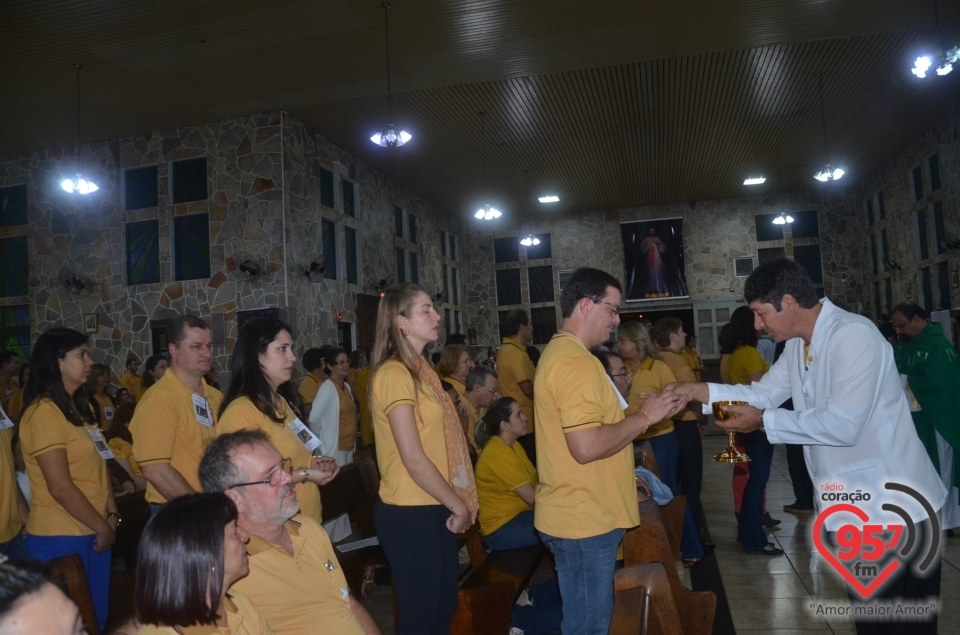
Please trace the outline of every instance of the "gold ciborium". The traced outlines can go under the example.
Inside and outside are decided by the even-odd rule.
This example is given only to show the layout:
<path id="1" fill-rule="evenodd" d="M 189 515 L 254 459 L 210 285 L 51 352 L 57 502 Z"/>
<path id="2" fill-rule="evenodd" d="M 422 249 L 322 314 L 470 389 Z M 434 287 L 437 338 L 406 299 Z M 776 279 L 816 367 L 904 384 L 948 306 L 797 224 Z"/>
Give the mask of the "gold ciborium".
<path id="1" fill-rule="evenodd" d="M 751 460 L 747 455 L 742 453 L 736 448 L 734 438 L 734 432 L 728 432 L 728 446 L 724 451 L 714 456 L 714 460 L 718 462 L 735 463 L 747 462 Z M 712 403 L 713 413 L 717 420 L 730 420 L 736 418 L 737 414 L 727 412 L 722 408 L 725 406 L 738 405 L 750 405 L 746 402 L 742 401 L 718 401 Z"/>

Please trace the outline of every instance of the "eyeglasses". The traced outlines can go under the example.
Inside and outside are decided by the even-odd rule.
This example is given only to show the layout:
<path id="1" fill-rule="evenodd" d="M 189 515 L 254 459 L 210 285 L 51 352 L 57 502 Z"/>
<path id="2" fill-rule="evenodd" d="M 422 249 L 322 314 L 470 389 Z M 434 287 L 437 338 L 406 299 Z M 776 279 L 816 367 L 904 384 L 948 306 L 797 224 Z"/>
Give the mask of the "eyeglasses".
<path id="1" fill-rule="evenodd" d="M 908 324 L 906 321 L 900 324 L 896 324 L 891 322 L 891 324 L 896 331 L 900 331 L 904 329 Z"/>
<path id="2" fill-rule="evenodd" d="M 630 375 L 627 371 L 623 373 L 616 374 L 612 374 L 608 375 L 612 378 L 623 377 L 629 377 Z"/>
<path id="3" fill-rule="evenodd" d="M 488 391 L 493 395 L 495 395 L 499 394 L 499 392 L 498 388 L 492 389 L 488 387 L 484 386 L 480 386 L 484 389 Z"/>
<path id="4" fill-rule="evenodd" d="M 262 484 L 268 484 L 274 487 L 278 485 L 282 477 L 282 472 L 290 473 L 292 469 L 292 460 L 289 458 L 284 458 L 281 462 L 280 466 L 276 467 L 269 475 L 266 479 L 251 482 L 236 484 L 229 487 L 226 489 L 233 489 L 248 486 Z"/>
<path id="5" fill-rule="evenodd" d="M 612 308 L 614 313 L 614 314 L 618 314 L 620 310 L 620 306 L 603 300 L 598 297 L 589 297 L 590 300 L 597 304 L 602 304 Z"/>

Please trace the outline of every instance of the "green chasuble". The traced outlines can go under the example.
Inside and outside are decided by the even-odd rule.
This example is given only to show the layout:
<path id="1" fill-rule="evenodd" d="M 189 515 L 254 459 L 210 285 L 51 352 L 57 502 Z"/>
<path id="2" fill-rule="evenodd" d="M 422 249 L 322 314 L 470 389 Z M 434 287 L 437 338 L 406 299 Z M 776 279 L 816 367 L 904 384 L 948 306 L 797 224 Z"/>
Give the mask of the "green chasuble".
<path id="1" fill-rule="evenodd" d="M 939 323 L 931 322 L 912 340 L 899 342 L 895 351 L 896 364 L 899 372 L 908 377 L 908 387 L 919 404 L 921 410 L 911 413 L 919 436 L 938 472 L 940 467 L 935 430 L 954 448 L 954 485 L 960 486 L 960 356 L 943 334 L 942 327 Z"/>

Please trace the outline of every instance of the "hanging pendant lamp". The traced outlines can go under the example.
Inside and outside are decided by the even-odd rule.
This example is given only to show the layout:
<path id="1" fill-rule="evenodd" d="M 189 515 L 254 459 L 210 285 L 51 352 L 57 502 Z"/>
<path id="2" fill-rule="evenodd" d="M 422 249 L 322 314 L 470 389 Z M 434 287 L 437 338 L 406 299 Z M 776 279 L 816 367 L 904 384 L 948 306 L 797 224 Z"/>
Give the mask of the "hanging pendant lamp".
<path id="1" fill-rule="evenodd" d="M 953 64 L 960 61 L 960 45 L 944 52 L 944 49 L 939 30 L 938 2 L 934 0 L 935 32 L 935 36 L 937 49 L 933 55 L 924 55 L 917 58 L 911 72 L 919 78 L 925 78 L 932 66 L 938 76 L 945 76 L 953 70 Z"/>
<path id="2" fill-rule="evenodd" d="M 396 126 L 393 122 L 392 111 L 391 79 L 390 66 L 388 12 L 390 4 L 385 2 L 383 5 L 385 20 L 385 30 L 387 73 L 388 105 L 388 124 L 377 133 L 370 137 L 371 141 L 383 147 L 399 147 L 410 141 L 412 135 Z"/>
<path id="3" fill-rule="evenodd" d="M 492 220 L 501 217 L 503 214 L 488 203 L 474 213 L 475 218 L 482 220 Z M 487 192 L 486 163 L 485 138 L 485 133 L 484 118 L 485 112 L 481 111 L 477 114 L 479 114 L 481 121 L 482 154 L 483 166 L 483 177 L 484 191 Z"/>
<path id="4" fill-rule="evenodd" d="M 828 161 L 814 176 L 815 179 L 822 182 L 826 182 L 832 180 L 838 180 L 844 175 L 845 171 L 839 167 L 833 167 Z M 824 157 L 828 156 L 827 147 L 827 141 L 825 125 L 825 116 L 822 93 L 822 73 L 817 73 L 821 114 L 821 121 Z"/>
<path id="5" fill-rule="evenodd" d="M 78 172 L 74 178 L 65 179 L 60 183 L 63 190 L 69 193 L 77 193 L 83 195 L 90 194 L 100 189 L 95 183 Z M 76 111 L 77 117 L 77 142 L 78 154 L 80 150 L 80 73 L 81 65 L 76 63 L 77 107 Z"/>

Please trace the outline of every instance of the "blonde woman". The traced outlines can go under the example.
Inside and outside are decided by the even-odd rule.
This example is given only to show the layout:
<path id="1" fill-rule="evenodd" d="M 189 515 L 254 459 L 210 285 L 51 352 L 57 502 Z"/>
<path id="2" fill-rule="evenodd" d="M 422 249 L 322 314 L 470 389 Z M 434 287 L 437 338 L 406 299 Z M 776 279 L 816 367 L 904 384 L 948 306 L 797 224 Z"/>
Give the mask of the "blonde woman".
<path id="1" fill-rule="evenodd" d="M 415 284 L 402 284 L 389 287 L 379 305 L 370 387 L 370 399 L 381 478 L 380 495 L 373 512 L 376 532 L 392 570 L 398 610 L 398 635 L 417 633 L 446 634 L 457 605 L 458 549 L 456 535 L 476 523 L 478 504 L 476 486 L 463 430 L 454 404 L 441 387 L 439 378 L 421 355 L 427 344 L 438 341 L 440 318 L 429 295 Z"/>
<path id="2" fill-rule="evenodd" d="M 452 345 L 444 348 L 439 362 L 436 367 L 436 371 L 440 378 L 449 383 L 455 388 L 458 394 L 462 396 L 465 391 L 465 384 L 467 375 L 474 364 L 469 346 L 461 345 Z"/>

